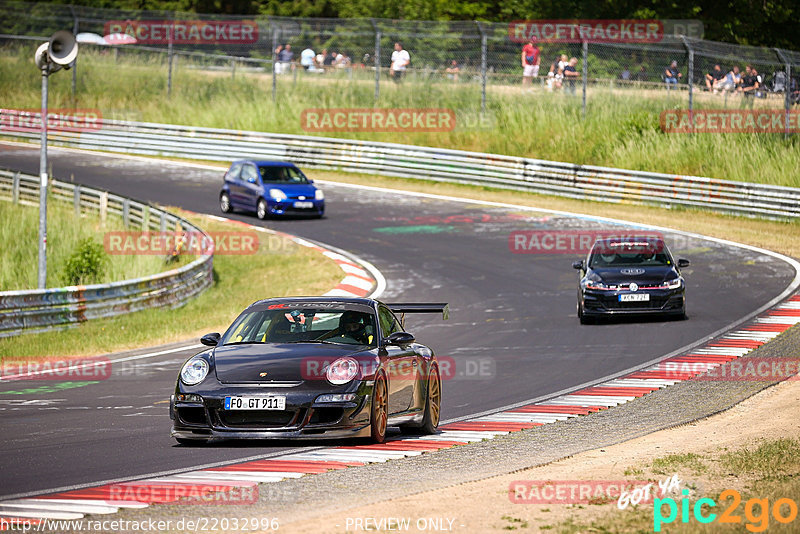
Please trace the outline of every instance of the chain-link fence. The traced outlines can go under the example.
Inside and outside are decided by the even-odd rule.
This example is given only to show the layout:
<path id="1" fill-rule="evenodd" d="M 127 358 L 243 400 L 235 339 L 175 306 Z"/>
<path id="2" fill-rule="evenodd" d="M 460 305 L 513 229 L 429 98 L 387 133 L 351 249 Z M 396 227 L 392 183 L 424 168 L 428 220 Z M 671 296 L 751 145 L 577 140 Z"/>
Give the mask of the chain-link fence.
<path id="1" fill-rule="evenodd" d="M 524 81 L 523 40 L 514 35 L 512 24 L 465 21 L 405 21 L 378 19 L 317 19 L 255 16 L 225 16 L 159 11 L 112 10 L 66 5 L 0 1 L 0 43 L 8 49 L 30 45 L 32 40 L 44 40 L 56 30 L 67 29 L 80 36 L 83 47 L 76 67 L 72 72 L 74 93 L 83 62 L 112 58 L 116 63 L 132 58 L 151 68 L 166 69 L 166 94 L 172 92 L 176 72 L 193 70 L 235 76 L 255 72 L 269 77 L 273 98 L 298 82 L 348 81 L 373 88 L 359 105 L 380 105 L 382 85 L 403 79 L 403 83 L 453 83 L 456 87 L 478 87 L 481 110 L 494 93 L 513 91 L 543 91 L 576 96 L 585 115 L 591 112 L 591 100 L 601 94 L 645 95 L 671 109 L 683 102 L 688 109 L 749 106 L 783 108 L 787 111 L 786 129 L 789 133 L 788 111 L 800 101 L 800 52 L 725 44 L 698 39 L 696 31 L 685 32 L 692 21 L 666 21 L 659 38 L 642 41 L 573 39 L 566 42 L 538 41 L 539 67 L 537 74 Z M 411 61 L 404 66 L 391 62 L 398 42 Z M 745 76 L 754 76 L 759 86 L 745 92 Z M 319 83 L 320 90 L 331 84 Z"/>

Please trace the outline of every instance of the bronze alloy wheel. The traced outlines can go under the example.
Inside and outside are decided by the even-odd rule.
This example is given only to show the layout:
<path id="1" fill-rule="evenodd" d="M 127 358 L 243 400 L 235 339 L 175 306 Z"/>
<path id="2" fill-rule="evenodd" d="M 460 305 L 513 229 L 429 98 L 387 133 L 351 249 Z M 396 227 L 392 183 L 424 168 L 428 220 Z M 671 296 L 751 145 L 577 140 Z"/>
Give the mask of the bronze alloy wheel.
<path id="1" fill-rule="evenodd" d="M 371 437 L 374 442 L 381 443 L 385 441 L 387 425 L 388 411 L 388 398 L 386 382 L 384 376 L 379 376 L 376 380 L 374 385 L 371 412 Z"/>

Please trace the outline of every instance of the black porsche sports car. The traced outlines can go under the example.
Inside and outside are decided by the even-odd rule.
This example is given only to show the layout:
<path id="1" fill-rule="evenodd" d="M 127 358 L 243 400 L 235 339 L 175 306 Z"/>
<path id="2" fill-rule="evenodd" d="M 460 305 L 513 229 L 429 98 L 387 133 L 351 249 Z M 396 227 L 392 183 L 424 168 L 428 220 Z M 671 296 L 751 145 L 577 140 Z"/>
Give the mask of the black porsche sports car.
<path id="1" fill-rule="evenodd" d="M 438 363 L 432 349 L 416 342 L 414 336 L 404 330 L 402 320 L 404 313 L 441 313 L 447 320 L 448 304 L 386 304 L 369 298 L 299 297 L 261 300 L 244 310 L 223 335 L 212 333 L 202 337 L 201 342 L 210 347 L 187 360 L 182 366 L 170 404 L 170 414 L 173 424 L 171 435 L 181 444 L 193 444 L 215 438 L 315 438 L 370 437 L 376 442 L 384 442 L 388 426 L 399 425 L 401 430 L 420 433 L 433 433 L 438 425 L 442 390 Z"/>
<path id="2" fill-rule="evenodd" d="M 628 236 L 624 238 L 612 238 L 598 239 L 590 250 L 587 259 L 572 263 L 574 268 L 580 270 L 577 310 L 581 324 L 586 324 L 598 317 L 631 314 L 664 314 L 686 318 L 685 282 L 679 270 L 691 264 L 687 259 L 678 259 L 677 264 L 663 240 L 649 236 Z"/>

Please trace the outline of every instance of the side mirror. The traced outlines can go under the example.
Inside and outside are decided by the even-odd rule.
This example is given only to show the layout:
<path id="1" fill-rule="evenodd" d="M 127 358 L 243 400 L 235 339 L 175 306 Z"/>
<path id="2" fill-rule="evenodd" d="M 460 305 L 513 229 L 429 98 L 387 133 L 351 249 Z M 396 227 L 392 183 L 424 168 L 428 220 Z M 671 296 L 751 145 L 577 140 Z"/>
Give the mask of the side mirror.
<path id="1" fill-rule="evenodd" d="M 690 265 L 690 261 L 687 259 L 682 259 L 682 258 L 677 260 L 677 266 L 680 268 L 688 267 Z"/>
<path id="2" fill-rule="evenodd" d="M 580 260 L 572 263 L 572 267 L 577 270 L 583 270 L 584 268 L 584 260 Z"/>
<path id="3" fill-rule="evenodd" d="M 406 332 L 395 332 L 387 337 L 385 344 L 390 345 L 403 345 L 412 343 L 416 340 L 413 334 Z"/>
<path id="4" fill-rule="evenodd" d="M 203 345 L 210 346 L 217 346 L 218 343 L 221 337 L 220 333 L 209 333 L 201 337 L 200 341 Z"/>
<path id="5" fill-rule="evenodd" d="M 314 182 L 314 180 L 310 179 L 308 179 L 308 183 L 311 184 L 315 183 Z"/>

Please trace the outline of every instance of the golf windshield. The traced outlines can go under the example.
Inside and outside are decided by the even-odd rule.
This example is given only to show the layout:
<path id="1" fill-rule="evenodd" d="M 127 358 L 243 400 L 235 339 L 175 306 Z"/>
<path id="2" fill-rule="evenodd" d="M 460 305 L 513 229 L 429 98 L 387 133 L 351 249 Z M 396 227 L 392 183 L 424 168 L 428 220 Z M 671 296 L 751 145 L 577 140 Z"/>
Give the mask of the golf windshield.
<path id="1" fill-rule="evenodd" d="M 632 267 L 667 266 L 672 264 L 671 258 L 663 241 L 659 240 L 645 240 L 641 241 L 631 240 L 633 241 L 616 242 L 598 241 L 592 248 L 589 259 L 589 268 L 596 268 Z"/>

